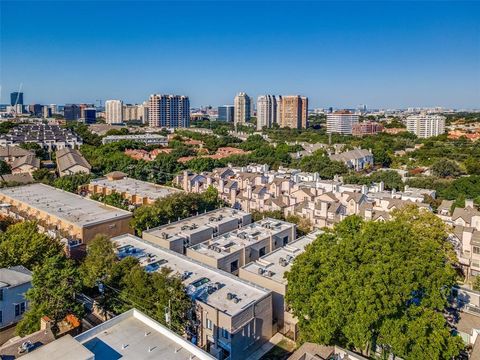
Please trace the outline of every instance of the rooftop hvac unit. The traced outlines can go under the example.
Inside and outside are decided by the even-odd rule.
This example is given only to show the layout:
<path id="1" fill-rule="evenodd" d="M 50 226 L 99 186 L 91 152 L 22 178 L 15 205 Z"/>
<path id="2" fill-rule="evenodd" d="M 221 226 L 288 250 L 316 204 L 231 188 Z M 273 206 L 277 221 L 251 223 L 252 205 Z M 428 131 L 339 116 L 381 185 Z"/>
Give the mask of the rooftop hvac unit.
<path id="1" fill-rule="evenodd" d="M 161 238 L 164 239 L 168 239 L 168 234 L 164 232 L 161 233 Z"/>
<path id="2" fill-rule="evenodd" d="M 259 275 L 262 275 L 264 273 L 264 269 L 260 267 L 259 266 L 258 270 L 257 270 Z"/>
<path id="3" fill-rule="evenodd" d="M 237 297 L 236 296 L 233 300 L 235 304 L 236 303 L 240 302 L 240 299 Z"/>
<path id="4" fill-rule="evenodd" d="M 234 294 L 229 292 L 227 294 L 227 300 L 232 300 L 234 298 Z"/>

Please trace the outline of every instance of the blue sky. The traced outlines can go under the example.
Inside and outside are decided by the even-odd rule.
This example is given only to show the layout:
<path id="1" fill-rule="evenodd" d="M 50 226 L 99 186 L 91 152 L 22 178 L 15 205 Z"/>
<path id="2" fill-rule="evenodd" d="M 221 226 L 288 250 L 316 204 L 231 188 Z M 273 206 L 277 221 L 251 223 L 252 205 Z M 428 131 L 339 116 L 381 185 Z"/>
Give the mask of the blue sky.
<path id="1" fill-rule="evenodd" d="M 308 2 L 294 1 L 167 1 L 34 1 L 30 2 L 1 0 L 1 18 L 1 75 L 1 103 L 8 103 L 8 94 L 23 83 L 26 103 L 45 103 L 94 102 L 98 99 L 120 98 L 127 102 L 141 102 L 152 93 L 176 93 L 190 96 L 192 106 L 231 104 L 236 92 L 243 91 L 255 97 L 261 94 L 303 94 L 310 98 L 310 107 L 353 107 L 363 104 L 374 107 L 441 106 L 463 108 L 480 108 L 480 2 L 444 1 Z"/>

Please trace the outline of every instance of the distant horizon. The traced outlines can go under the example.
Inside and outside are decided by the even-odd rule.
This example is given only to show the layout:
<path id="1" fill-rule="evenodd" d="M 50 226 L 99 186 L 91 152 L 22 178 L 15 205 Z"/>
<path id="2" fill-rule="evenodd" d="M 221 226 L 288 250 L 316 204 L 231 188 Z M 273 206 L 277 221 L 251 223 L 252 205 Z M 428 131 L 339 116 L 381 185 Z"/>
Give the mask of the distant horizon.
<path id="1" fill-rule="evenodd" d="M 480 102 L 480 2 L 468 1 L 277 1 L 118 1 L 19 1 L 5 0 L 0 3 L 0 103 L 8 105 L 10 93 L 16 91 L 23 83 L 24 103 L 31 104 L 99 103 L 96 100 L 120 99 L 127 103 L 142 103 L 153 93 L 176 94 L 189 96 L 192 107 L 231 105 L 236 92 L 244 91 L 255 99 L 262 94 L 300 94 L 309 97 L 309 108 L 357 108 L 364 104 L 373 109 L 433 108 L 479 109 Z"/>

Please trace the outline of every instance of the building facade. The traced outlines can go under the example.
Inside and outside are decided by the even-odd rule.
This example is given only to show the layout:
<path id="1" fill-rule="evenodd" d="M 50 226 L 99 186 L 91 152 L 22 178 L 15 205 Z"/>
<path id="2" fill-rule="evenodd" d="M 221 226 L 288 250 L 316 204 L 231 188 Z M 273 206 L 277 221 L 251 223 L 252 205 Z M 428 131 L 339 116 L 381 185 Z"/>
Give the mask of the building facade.
<path id="1" fill-rule="evenodd" d="M 30 271 L 22 266 L 17 266 L 13 267 L 0 269 L 0 331 L 3 328 L 14 324 L 21 320 L 28 307 L 25 293 L 31 288 L 32 274 Z"/>
<path id="2" fill-rule="evenodd" d="M 445 132 L 445 117 L 438 115 L 424 115 L 414 115 L 407 117 L 406 122 L 407 127 L 407 131 L 414 133 L 417 137 L 422 138 L 426 138 L 440 135 Z"/>
<path id="3" fill-rule="evenodd" d="M 64 107 L 64 116 L 65 120 L 70 121 L 75 121 L 79 119 L 81 115 L 80 112 L 80 108 L 78 105 L 74 104 L 66 104 Z"/>
<path id="4" fill-rule="evenodd" d="M 149 97 L 148 111 L 149 123 L 150 127 L 163 128 L 188 128 L 190 125 L 190 108 L 189 99 L 187 96 L 154 94 Z"/>
<path id="5" fill-rule="evenodd" d="M 240 124 L 244 124 L 249 122 L 251 117 L 251 109 L 252 105 L 251 103 L 251 99 L 245 92 L 240 92 L 235 96 L 234 101 L 234 121 L 235 125 Z"/>
<path id="6" fill-rule="evenodd" d="M 123 123 L 123 102 L 120 100 L 106 100 L 105 103 L 106 123 L 109 124 L 118 124 Z"/>
<path id="7" fill-rule="evenodd" d="M 219 106 L 218 109 L 218 121 L 233 122 L 234 120 L 234 106 L 232 105 L 226 105 L 222 106 Z"/>
<path id="8" fill-rule="evenodd" d="M 360 123 L 354 123 L 352 126 L 352 135 L 355 136 L 359 136 L 374 135 L 378 133 L 383 131 L 383 127 L 381 124 L 373 122 L 364 122 Z"/>
<path id="9" fill-rule="evenodd" d="M 22 105 L 24 104 L 23 96 L 23 92 L 12 92 L 10 95 L 10 104 L 11 106 Z"/>
<path id="10" fill-rule="evenodd" d="M 86 108 L 84 111 L 84 123 L 87 124 L 94 124 L 96 121 L 96 109 L 94 108 Z"/>
<path id="11" fill-rule="evenodd" d="M 327 133 L 335 133 L 340 134 L 351 135 L 352 131 L 353 125 L 359 123 L 359 116 L 347 110 L 341 110 L 327 115 Z"/>
<path id="12" fill-rule="evenodd" d="M 263 95 L 258 97 L 257 102 L 257 130 L 262 130 L 263 127 L 271 128 L 274 123 L 277 123 L 277 98 L 273 95 Z"/>
<path id="13" fill-rule="evenodd" d="M 279 96 L 278 99 L 281 102 L 277 102 L 277 122 L 280 127 L 287 127 L 296 129 L 305 128 L 307 127 L 308 109 L 308 98 L 303 96 L 297 95 L 291 96 Z"/>

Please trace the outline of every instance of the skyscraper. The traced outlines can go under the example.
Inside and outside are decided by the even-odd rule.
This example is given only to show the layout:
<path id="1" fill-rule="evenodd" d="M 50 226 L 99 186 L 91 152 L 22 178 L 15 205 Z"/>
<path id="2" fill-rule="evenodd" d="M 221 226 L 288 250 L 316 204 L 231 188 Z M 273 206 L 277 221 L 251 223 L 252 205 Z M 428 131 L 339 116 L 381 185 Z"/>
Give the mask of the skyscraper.
<path id="1" fill-rule="evenodd" d="M 17 104 L 23 105 L 23 92 L 12 92 L 10 95 L 11 100 L 10 105 L 13 106 Z"/>
<path id="2" fill-rule="evenodd" d="M 85 108 L 84 111 L 84 123 L 87 124 L 94 124 L 96 121 L 96 109 L 94 108 Z"/>
<path id="3" fill-rule="evenodd" d="M 283 96 L 279 97 L 280 103 L 277 102 L 277 107 L 280 107 L 279 111 L 277 111 L 277 116 L 279 112 L 280 117 L 277 120 L 280 127 L 287 127 L 300 129 L 301 128 L 306 128 L 307 124 L 308 108 L 308 98 L 303 96 L 295 95 L 290 96 Z"/>
<path id="4" fill-rule="evenodd" d="M 106 100 L 105 103 L 106 123 L 109 124 L 119 124 L 123 122 L 123 102 L 120 100 Z"/>
<path id="5" fill-rule="evenodd" d="M 270 128 L 273 124 L 277 122 L 277 101 L 274 95 L 260 95 L 257 100 L 257 130 L 262 130 L 263 126 L 264 127 Z"/>
<path id="6" fill-rule="evenodd" d="M 74 121 L 79 119 L 80 117 L 80 108 L 78 105 L 74 104 L 66 104 L 64 107 L 64 118 L 68 121 Z"/>
<path id="7" fill-rule="evenodd" d="M 359 123 L 359 116 L 347 110 L 340 110 L 327 115 L 327 133 L 334 133 L 352 135 L 352 128 L 353 124 Z"/>
<path id="8" fill-rule="evenodd" d="M 251 99 L 245 92 L 241 92 L 235 96 L 234 101 L 234 121 L 235 125 L 239 124 L 243 124 L 247 123 L 250 119 L 251 115 Z"/>
<path id="9" fill-rule="evenodd" d="M 186 127 L 190 127 L 190 111 L 189 100 L 188 96 L 170 95 L 152 94 L 149 99 L 148 109 L 149 125 L 153 127 L 171 128 Z"/>
<path id="10" fill-rule="evenodd" d="M 218 119 L 219 121 L 232 122 L 234 121 L 234 106 L 232 105 L 225 105 L 223 106 L 219 106 L 218 109 Z"/>

